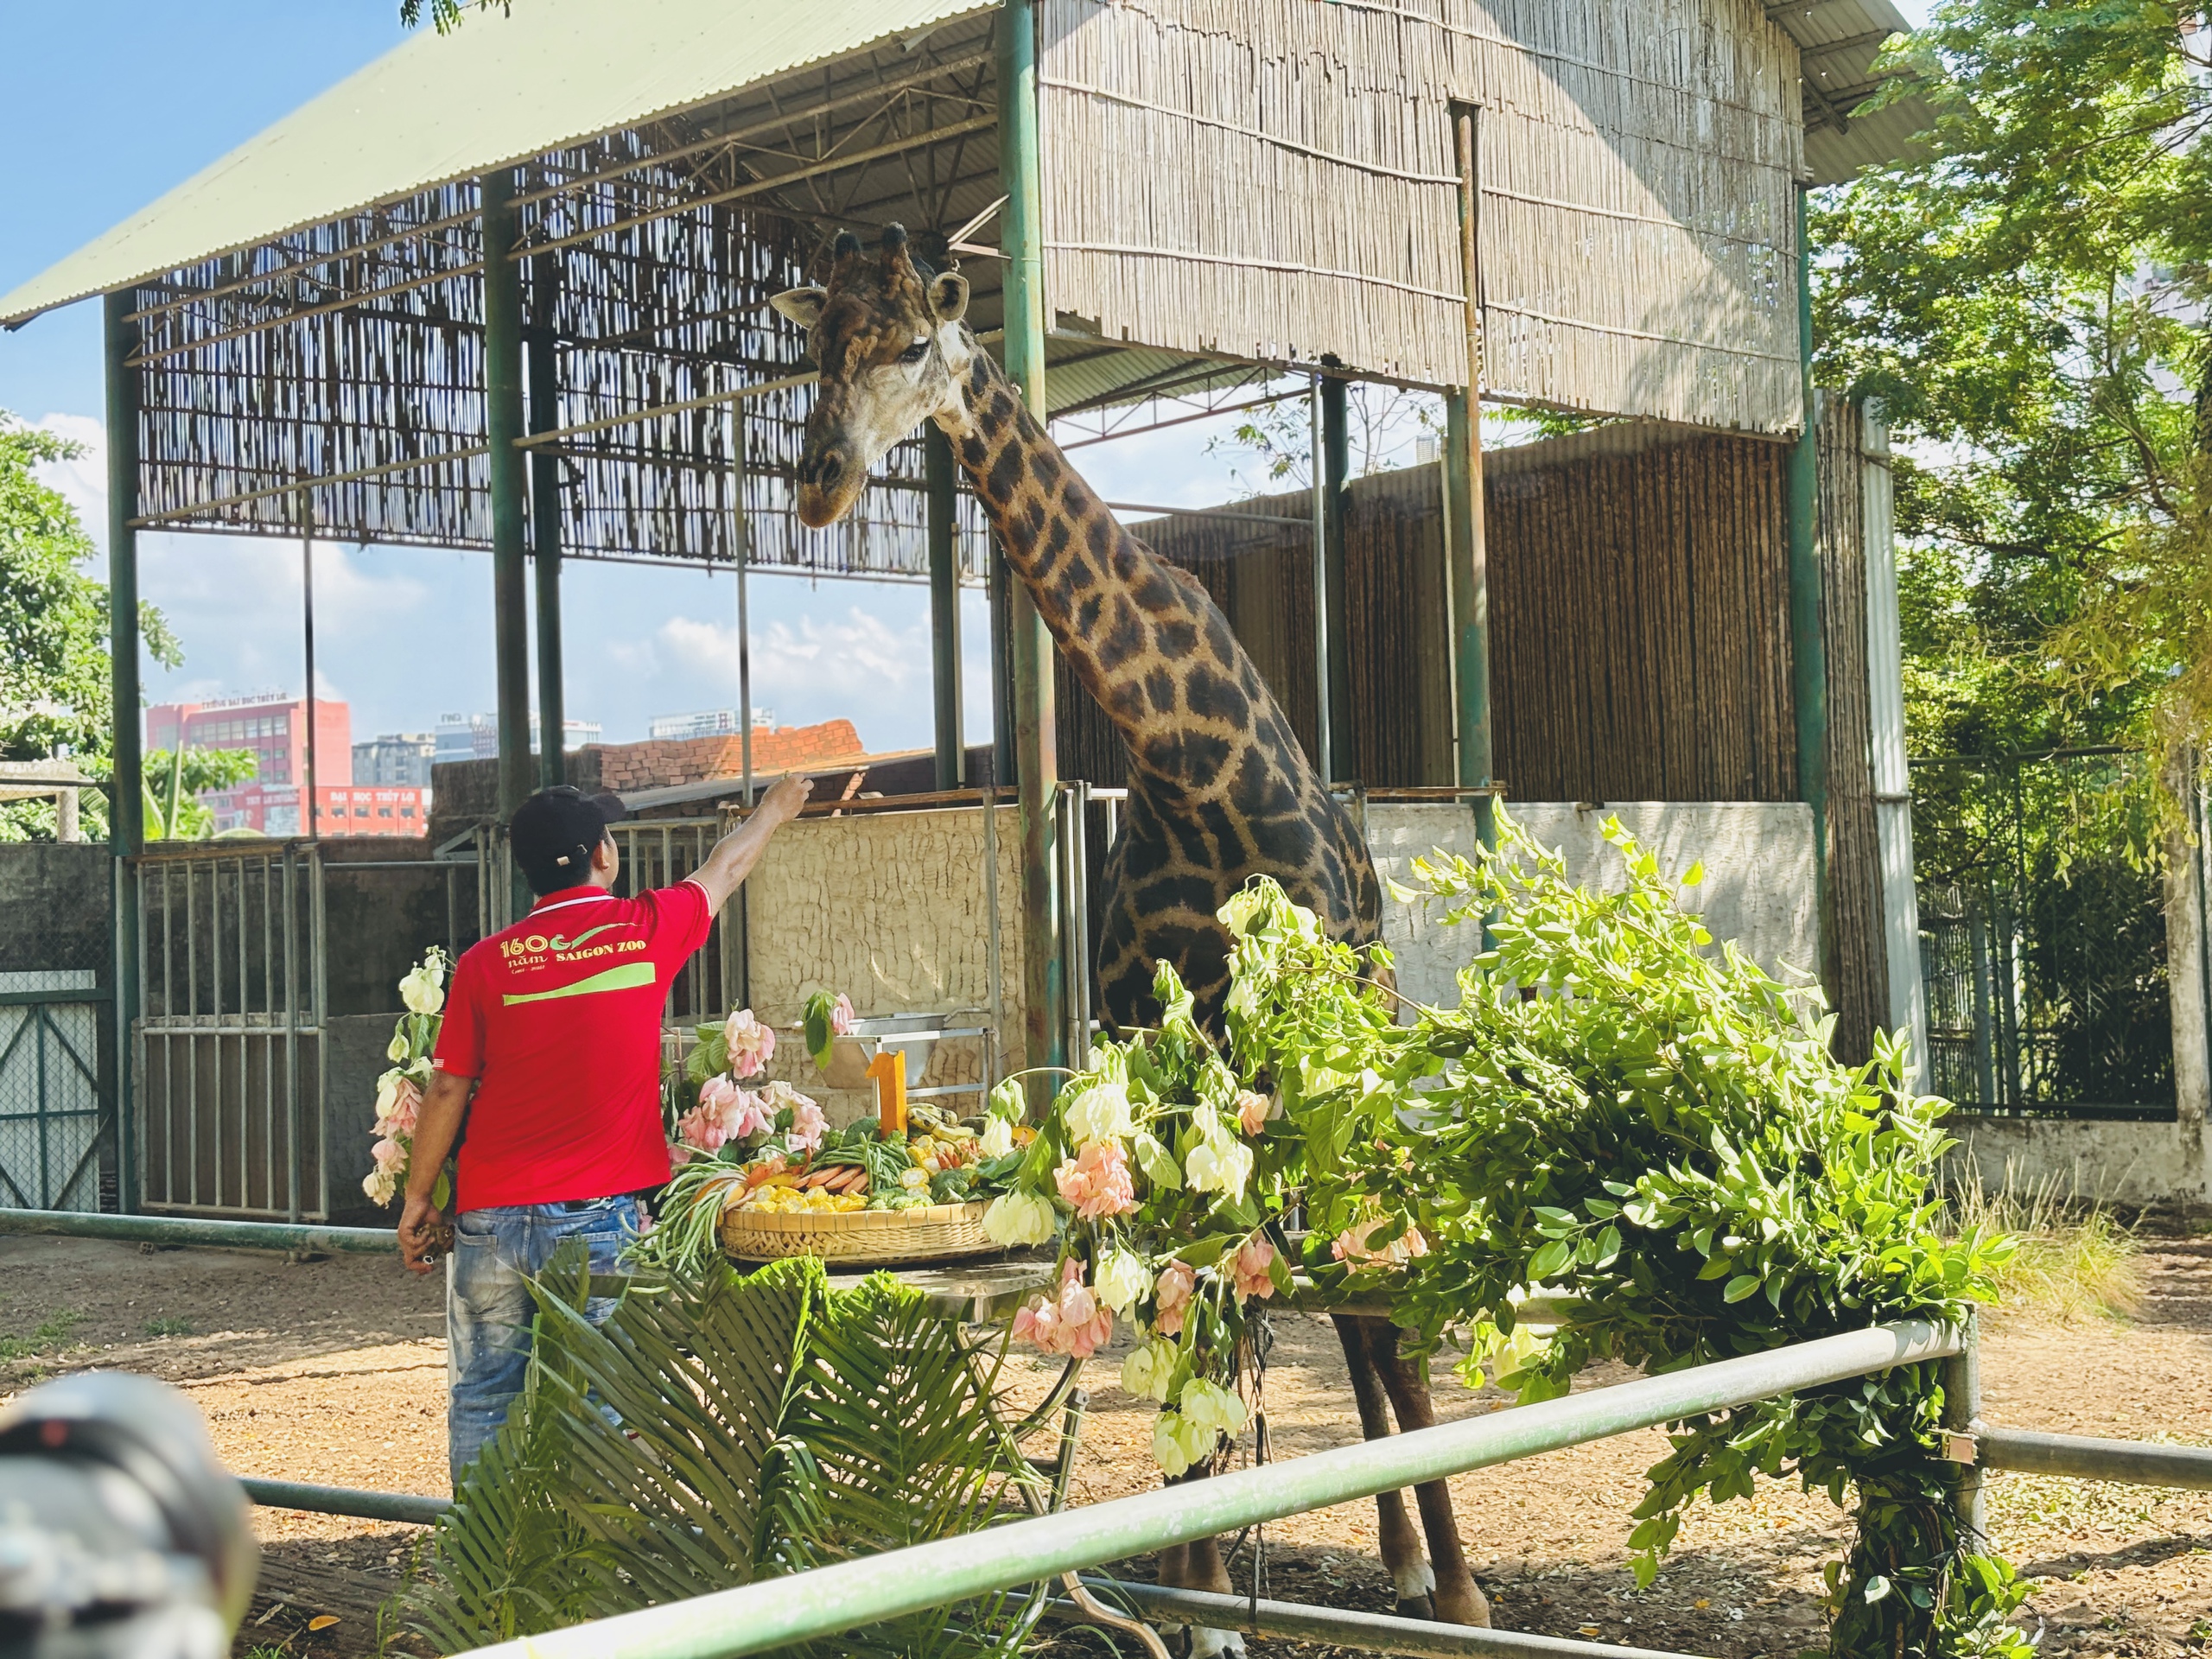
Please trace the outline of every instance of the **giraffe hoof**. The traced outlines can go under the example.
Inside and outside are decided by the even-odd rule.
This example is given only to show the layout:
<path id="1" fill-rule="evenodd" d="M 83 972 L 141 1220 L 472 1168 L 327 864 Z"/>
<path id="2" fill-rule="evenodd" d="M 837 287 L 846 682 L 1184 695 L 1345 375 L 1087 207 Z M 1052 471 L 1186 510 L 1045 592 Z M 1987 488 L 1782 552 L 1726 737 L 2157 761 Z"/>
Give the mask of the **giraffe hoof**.
<path id="1" fill-rule="evenodd" d="M 1395 1616 L 1402 1618 L 1426 1621 L 1433 1621 L 1436 1616 L 1431 1597 L 1425 1595 L 1402 1597 L 1395 1605 Z"/>
<path id="2" fill-rule="evenodd" d="M 1242 1633 L 1194 1626 L 1189 1628 L 1190 1642 L 1186 1659 L 1246 1659 L 1246 1645 Z"/>

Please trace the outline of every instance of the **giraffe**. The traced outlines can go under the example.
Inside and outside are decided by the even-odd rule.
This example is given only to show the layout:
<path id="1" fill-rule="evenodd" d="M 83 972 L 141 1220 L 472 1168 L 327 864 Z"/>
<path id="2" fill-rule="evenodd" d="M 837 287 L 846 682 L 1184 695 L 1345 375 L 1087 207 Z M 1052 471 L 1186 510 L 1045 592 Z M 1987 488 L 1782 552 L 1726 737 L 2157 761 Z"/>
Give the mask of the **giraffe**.
<path id="1" fill-rule="evenodd" d="M 1228 988 L 1228 938 L 1215 912 L 1255 874 L 1274 876 L 1294 901 L 1314 910 L 1332 938 L 1359 947 L 1380 938 L 1381 893 L 1364 841 L 1306 758 L 1284 713 L 1204 587 L 1126 532 L 1072 467 L 963 321 L 969 285 L 957 271 L 934 272 L 913 256 L 902 227 L 888 226 L 873 257 L 849 233 L 837 237 L 827 285 L 791 289 L 772 302 L 779 313 L 804 327 L 821 378 L 798 471 L 799 518 L 811 528 L 830 524 L 849 509 L 882 454 L 926 420 L 944 431 L 1058 649 L 1116 727 L 1128 753 L 1128 798 L 1121 831 L 1108 857 L 1097 982 L 1107 1020 L 1120 1030 L 1155 1022 L 1151 964 L 1171 962 L 1193 994 L 1201 1021 L 1217 1029 Z M 1487 1627 L 1489 1609 L 1465 1563 L 1444 1482 L 1415 1489 L 1422 1532 L 1416 1534 L 1400 1492 L 1378 1495 L 1379 1539 L 1405 1614 Z M 1427 1384 L 1386 1319 L 1334 1316 L 1365 1436 L 1427 1427 L 1434 1421 Z M 1214 1540 L 1162 1552 L 1162 1583 L 1230 1594 L 1231 1586 Z M 1219 1651 L 1236 1640 L 1212 1631 L 1193 1651 Z"/>

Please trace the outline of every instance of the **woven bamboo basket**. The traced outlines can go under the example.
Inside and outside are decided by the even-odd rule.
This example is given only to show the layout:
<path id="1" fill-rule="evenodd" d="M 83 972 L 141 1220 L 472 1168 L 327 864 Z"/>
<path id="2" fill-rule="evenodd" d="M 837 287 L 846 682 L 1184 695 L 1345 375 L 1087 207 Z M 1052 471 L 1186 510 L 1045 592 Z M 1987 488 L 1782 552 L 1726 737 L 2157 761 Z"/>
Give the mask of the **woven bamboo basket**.
<path id="1" fill-rule="evenodd" d="M 988 1254 L 1001 1249 L 983 1230 L 982 1222 L 988 1200 L 900 1210 L 855 1211 L 843 1213 L 769 1212 L 738 1208 L 725 1209 L 721 1220 L 721 1236 L 726 1253 L 739 1260 L 760 1262 L 810 1255 L 829 1262 L 874 1266 L 890 1266 Z"/>

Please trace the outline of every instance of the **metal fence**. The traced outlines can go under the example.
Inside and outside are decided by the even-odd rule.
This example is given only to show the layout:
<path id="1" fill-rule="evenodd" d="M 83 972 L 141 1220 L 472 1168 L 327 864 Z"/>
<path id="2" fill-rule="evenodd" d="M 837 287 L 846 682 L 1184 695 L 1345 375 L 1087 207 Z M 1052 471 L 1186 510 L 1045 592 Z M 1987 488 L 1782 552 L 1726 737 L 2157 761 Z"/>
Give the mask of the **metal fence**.
<path id="1" fill-rule="evenodd" d="M 2024 756 L 1916 760 L 1913 764 L 1914 845 L 1919 893 L 1922 970 L 1929 1016 L 1929 1087 L 1970 1110 L 2000 1115 L 2171 1120 L 2176 1108 L 2164 914 L 2164 861 L 2147 756 L 2126 751 L 2101 750 Z"/>
<path id="2" fill-rule="evenodd" d="M 31 969 L 0 971 L 0 1204 L 30 1209 L 96 1211 L 102 1209 L 101 1153 L 110 1146 L 111 1088 L 102 1074 L 99 1025 L 110 1001 L 92 969 Z"/>

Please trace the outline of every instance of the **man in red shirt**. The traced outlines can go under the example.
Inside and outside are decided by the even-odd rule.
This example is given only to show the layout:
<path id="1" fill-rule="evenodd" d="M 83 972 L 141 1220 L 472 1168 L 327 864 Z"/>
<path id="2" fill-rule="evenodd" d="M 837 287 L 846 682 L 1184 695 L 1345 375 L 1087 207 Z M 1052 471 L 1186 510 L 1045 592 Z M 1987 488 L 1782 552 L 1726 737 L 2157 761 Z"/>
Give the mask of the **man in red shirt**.
<path id="1" fill-rule="evenodd" d="M 541 791 L 519 807 L 510 826 L 509 849 L 538 899 L 522 921 L 471 946 L 455 965 L 434 1061 L 436 1071 L 418 1116 L 399 1237 L 406 1267 L 426 1274 L 436 1261 L 446 1221 L 429 1195 L 467 1116 L 457 1164 L 448 1289 L 449 1464 L 454 1483 L 499 1427 L 526 1377 L 533 1305 L 527 1283 L 566 1238 L 584 1239 L 594 1273 L 613 1273 L 620 1250 L 639 1230 L 639 1199 L 671 1177 L 659 1093 L 662 1019 L 670 984 L 781 824 L 797 815 L 812 787 L 806 779 L 786 776 L 683 883 L 620 899 L 611 893 L 620 863 L 607 824 L 626 815 L 618 798 L 563 787 Z M 598 1321 L 613 1311 L 613 1299 L 593 1299 L 586 1313 Z"/>

